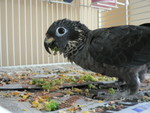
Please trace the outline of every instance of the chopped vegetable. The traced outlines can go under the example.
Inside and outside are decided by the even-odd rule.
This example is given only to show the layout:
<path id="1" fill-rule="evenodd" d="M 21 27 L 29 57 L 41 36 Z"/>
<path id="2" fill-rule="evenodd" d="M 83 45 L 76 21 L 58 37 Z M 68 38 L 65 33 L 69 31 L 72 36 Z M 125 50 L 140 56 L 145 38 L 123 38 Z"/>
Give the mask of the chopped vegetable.
<path id="1" fill-rule="evenodd" d="M 57 47 L 53 48 L 52 51 L 54 51 L 53 55 L 57 55 L 58 49 Z"/>
<path id="2" fill-rule="evenodd" d="M 115 90 L 113 88 L 109 88 L 108 91 L 109 94 L 115 94 Z"/>
<path id="3" fill-rule="evenodd" d="M 92 75 L 83 75 L 82 77 L 81 75 L 79 79 L 82 80 L 86 81 L 87 82 L 94 82 L 99 80 L 95 79 Z"/>
<path id="4" fill-rule="evenodd" d="M 45 106 L 45 110 L 48 111 L 53 111 L 58 109 L 58 104 L 59 106 L 58 102 L 57 102 L 54 100 L 49 100 L 51 101 L 44 102 Z"/>
<path id="5" fill-rule="evenodd" d="M 96 88 L 95 85 L 91 84 L 89 84 L 88 87 L 89 89 L 93 89 Z"/>
<path id="6" fill-rule="evenodd" d="M 36 100 L 31 103 L 32 105 L 32 107 L 38 107 L 39 102 Z"/>

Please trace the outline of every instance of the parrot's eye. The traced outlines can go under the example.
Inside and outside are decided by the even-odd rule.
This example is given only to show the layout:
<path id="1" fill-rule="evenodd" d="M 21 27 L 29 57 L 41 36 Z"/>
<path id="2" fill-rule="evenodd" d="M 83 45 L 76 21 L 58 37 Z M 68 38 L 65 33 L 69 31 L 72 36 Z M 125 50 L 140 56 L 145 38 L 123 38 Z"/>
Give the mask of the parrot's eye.
<path id="1" fill-rule="evenodd" d="M 64 36 L 62 35 L 66 34 L 67 31 L 68 30 L 63 27 L 58 27 L 56 30 L 56 35 L 59 36 Z"/>

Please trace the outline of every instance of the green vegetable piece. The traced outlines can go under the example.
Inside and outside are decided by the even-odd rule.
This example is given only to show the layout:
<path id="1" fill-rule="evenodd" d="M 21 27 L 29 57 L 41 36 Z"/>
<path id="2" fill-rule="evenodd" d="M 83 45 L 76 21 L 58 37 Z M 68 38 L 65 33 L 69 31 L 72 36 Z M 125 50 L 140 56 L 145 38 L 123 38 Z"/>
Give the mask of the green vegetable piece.
<path id="1" fill-rule="evenodd" d="M 91 75 L 84 75 L 82 76 L 78 79 L 83 80 L 87 82 L 94 82 L 98 80 L 96 79 Z"/>
<path id="2" fill-rule="evenodd" d="M 51 100 L 47 102 L 45 102 L 45 110 L 48 111 L 53 111 L 58 109 L 58 104 L 59 106 L 58 102 L 55 101 L 55 100 Z"/>
<path id="3" fill-rule="evenodd" d="M 109 94 L 115 94 L 115 90 L 113 88 L 109 88 L 108 91 Z"/>
<path id="4" fill-rule="evenodd" d="M 97 88 L 94 86 L 96 85 L 90 84 L 89 83 L 88 88 L 90 89 L 94 88 L 92 89 Z"/>
<path id="5" fill-rule="evenodd" d="M 43 78 L 39 78 L 41 79 L 32 79 L 32 84 L 35 85 L 39 85 L 40 86 L 45 82 Z"/>
<path id="6" fill-rule="evenodd" d="M 53 55 L 57 55 L 58 48 L 56 47 L 51 50 L 54 51 Z"/>

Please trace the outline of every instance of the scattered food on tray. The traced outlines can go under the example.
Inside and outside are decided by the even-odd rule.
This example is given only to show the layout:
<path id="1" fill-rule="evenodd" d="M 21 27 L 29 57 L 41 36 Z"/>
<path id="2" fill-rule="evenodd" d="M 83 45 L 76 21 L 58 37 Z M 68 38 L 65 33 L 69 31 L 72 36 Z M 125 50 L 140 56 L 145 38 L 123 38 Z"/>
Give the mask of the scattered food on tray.
<path id="1" fill-rule="evenodd" d="M 141 96 L 137 95 L 133 98 L 121 100 L 121 98 L 118 102 L 118 95 L 120 91 L 115 87 L 111 85 L 106 85 L 113 82 L 117 80 L 116 78 L 112 78 L 105 76 L 100 75 L 102 74 L 96 74 L 92 72 L 80 70 L 82 69 L 78 67 L 66 67 L 64 68 L 53 68 L 55 67 L 49 68 L 44 67 L 37 69 L 31 68 L 23 69 L 25 70 L 9 71 L 10 72 L 4 71 L 0 76 L 0 97 L 5 98 L 15 98 L 19 102 L 26 102 L 30 103 L 31 107 L 38 110 L 43 111 L 54 111 L 58 110 L 58 113 L 73 113 L 77 112 L 86 113 L 103 113 L 109 110 L 114 111 L 118 111 L 124 109 L 128 106 L 134 105 L 140 102 L 150 102 L 150 92 L 149 94 L 150 87 L 146 87 L 150 85 L 150 78 L 146 79 L 145 83 L 141 86 L 140 91 L 144 93 Z M 79 101 L 83 99 L 85 103 L 88 102 L 99 103 L 95 108 L 84 110 L 85 105 L 77 104 L 78 100 Z M 21 110 L 25 111 L 28 109 L 23 109 Z M 20 87 L 18 84 L 23 85 Z M 100 105 L 104 103 L 106 105 Z"/>

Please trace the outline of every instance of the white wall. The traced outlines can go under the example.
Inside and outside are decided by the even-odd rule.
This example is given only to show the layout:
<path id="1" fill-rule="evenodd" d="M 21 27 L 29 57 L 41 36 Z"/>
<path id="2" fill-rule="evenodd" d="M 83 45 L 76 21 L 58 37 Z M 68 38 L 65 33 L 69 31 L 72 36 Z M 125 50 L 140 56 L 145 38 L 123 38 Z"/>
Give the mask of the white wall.
<path id="1" fill-rule="evenodd" d="M 150 0 L 130 0 L 129 13 L 129 24 L 138 25 L 145 23 L 150 23 Z"/>

